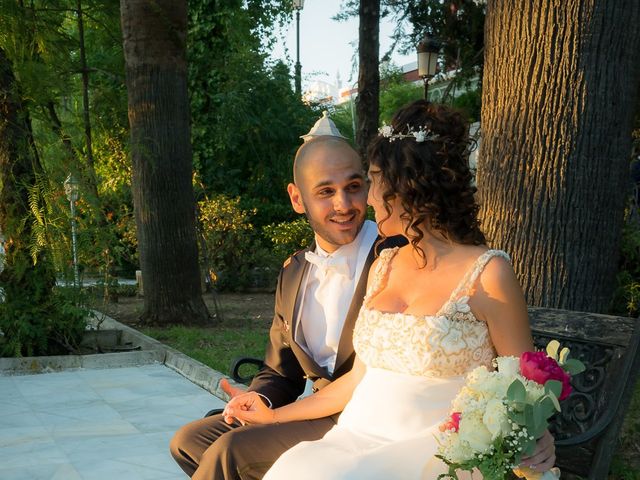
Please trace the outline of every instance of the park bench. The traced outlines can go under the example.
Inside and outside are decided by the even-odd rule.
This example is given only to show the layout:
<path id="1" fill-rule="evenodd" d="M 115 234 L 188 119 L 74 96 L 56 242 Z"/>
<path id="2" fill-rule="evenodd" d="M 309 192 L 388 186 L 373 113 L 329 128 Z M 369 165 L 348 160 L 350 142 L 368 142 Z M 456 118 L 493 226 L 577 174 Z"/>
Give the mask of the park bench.
<path id="1" fill-rule="evenodd" d="M 562 410 L 551 421 L 550 429 L 556 440 L 557 465 L 562 469 L 562 479 L 583 478 L 591 480 L 606 480 L 622 424 L 634 391 L 634 387 L 640 370 L 640 320 L 631 318 L 543 308 L 529 307 L 529 314 L 536 348 L 544 349 L 550 340 L 555 339 L 571 350 L 571 357 L 580 359 L 585 364 L 586 370 L 572 379 L 573 392 L 562 404 Z M 231 365 L 231 376 L 236 382 L 248 384 L 254 374 L 262 365 L 262 360 L 253 358 L 238 358 Z"/>

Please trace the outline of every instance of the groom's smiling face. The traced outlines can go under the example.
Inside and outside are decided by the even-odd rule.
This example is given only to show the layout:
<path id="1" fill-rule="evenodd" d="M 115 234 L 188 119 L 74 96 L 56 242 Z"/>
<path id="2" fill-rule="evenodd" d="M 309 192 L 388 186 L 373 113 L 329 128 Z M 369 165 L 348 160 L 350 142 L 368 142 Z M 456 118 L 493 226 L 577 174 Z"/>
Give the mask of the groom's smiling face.
<path id="1" fill-rule="evenodd" d="M 289 184 L 288 190 L 294 210 L 299 213 L 305 213 L 315 233 L 317 244 L 327 252 L 332 252 L 342 245 L 350 243 L 355 239 L 363 224 L 366 214 L 367 187 L 361 162 L 359 156 L 345 141 L 329 138 L 318 138 L 303 146 L 299 151 L 294 169 L 294 184 Z"/>

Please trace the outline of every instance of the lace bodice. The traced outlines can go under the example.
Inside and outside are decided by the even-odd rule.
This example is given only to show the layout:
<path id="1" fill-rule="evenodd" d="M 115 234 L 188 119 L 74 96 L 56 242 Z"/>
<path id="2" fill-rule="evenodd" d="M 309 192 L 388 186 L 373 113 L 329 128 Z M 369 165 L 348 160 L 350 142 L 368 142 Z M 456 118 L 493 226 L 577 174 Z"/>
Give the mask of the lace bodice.
<path id="1" fill-rule="evenodd" d="M 454 290 L 448 300 L 434 316 L 419 316 L 402 313 L 386 313 L 368 307 L 369 299 L 380 291 L 385 285 L 390 263 L 399 248 L 382 250 L 369 290 L 366 295 L 356 323 L 353 338 L 355 351 L 367 366 L 386 369 L 413 375 L 433 377 L 448 377 L 462 375 L 480 365 L 489 366 L 496 354 L 485 322 L 477 320 L 471 311 L 468 303 L 474 284 L 488 262 L 495 255 L 509 260 L 507 253 L 497 250 L 488 250 L 479 257 Z"/>

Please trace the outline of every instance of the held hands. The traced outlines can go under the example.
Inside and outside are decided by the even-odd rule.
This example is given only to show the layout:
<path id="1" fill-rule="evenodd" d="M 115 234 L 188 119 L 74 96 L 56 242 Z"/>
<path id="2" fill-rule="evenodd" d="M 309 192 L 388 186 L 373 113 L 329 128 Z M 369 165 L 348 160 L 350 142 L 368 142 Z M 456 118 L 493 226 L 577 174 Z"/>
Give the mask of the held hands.
<path id="1" fill-rule="evenodd" d="M 248 423 L 261 424 L 276 423 L 275 415 L 275 411 L 266 406 L 258 394 L 254 392 L 246 392 L 238 395 L 232 398 L 226 406 L 222 414 L 226 423 L 232 424 L 235 418 L 243 425 Z"/>

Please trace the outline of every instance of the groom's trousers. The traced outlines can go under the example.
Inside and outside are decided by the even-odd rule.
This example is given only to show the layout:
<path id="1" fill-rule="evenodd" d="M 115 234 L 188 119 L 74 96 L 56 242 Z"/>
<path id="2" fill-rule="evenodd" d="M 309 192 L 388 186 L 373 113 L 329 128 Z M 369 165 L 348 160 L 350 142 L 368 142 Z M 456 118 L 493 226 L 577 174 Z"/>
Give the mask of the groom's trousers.
<path id="1" fill-rule="evenodd" d="M 171 454 L 182 469 L 194 480 L 260 480 L 278 457 L 287 450 L 302 441 L 319 439 L 336 424 L 337 416 L 313 420 L 264 425 L 252 425 L 240 426 L 237 422 L 229 426 L 220 415 L 214 415 L 190 423 L 182 427 L 172 438 L 170 446 Z"/>

